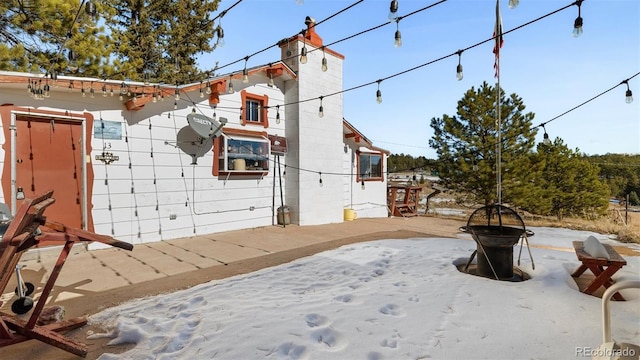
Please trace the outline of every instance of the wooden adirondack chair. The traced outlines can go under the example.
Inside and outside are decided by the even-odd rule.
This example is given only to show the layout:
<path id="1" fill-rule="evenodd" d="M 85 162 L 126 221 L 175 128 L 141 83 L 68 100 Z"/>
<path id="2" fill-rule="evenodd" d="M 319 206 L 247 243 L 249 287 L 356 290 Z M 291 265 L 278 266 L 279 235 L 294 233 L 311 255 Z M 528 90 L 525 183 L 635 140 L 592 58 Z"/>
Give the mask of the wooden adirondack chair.
<path id="1" fill-rule="evenodd" d="M 66 227 L 62 224 L 49 221 L 42 215 L 45 209 L 55 202 L 52 190 L 34 199 L 25 199 L 23 203 L 10 223 L 0 242 L 0 294 L 3 293 L 22 255 L 30 248 L 35 246 L 58 245 L 63 245 L 57 261 L 27 322 L 12 315 L 0 312 L 0 347 L 35 339 L 82 357 L 86 357 L 88 349 L 85 344 L 66 337 L 60 333 L 86 325 L 87 319 L 82 317 L 46 325 L 38 325 L 37 321 L 53 288 L 59 274 L 72 248 L 75 243 L 96 241 L 127 250 L 132 250 L 133 246 L 128 243 L 116 240 L 111 237 L 93 233 L 79 229 Z"/>

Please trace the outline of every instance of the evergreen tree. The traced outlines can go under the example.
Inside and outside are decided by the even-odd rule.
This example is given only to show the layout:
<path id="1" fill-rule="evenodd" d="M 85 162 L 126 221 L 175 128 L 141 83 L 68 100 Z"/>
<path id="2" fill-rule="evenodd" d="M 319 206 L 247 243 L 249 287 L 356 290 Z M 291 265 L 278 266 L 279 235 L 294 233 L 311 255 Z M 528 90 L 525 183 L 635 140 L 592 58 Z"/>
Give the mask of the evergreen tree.
<path id="1" fill-rule="evenodd" d="M 580 155 L 577 149 L 573 151 L 566 146 L 560 138 L 556 138 L 553 143 L 549 145 L 542 143 L 537 146 L 537 153 L 531 155 L 532 163 L 542 167 L 542 175 L 532 179 L 534 191 L 528 196 L 522 197 L 519 205 L 526 210 L 543 215 L 554 215 L 560 220 L 567 216 L 591 217 L 601 215 L 606 212 L 608 207 L 609 189 L 606 184 L 599 179 L 599 168 Z"/>
<path id="2" fill-rule="evenodd" d="M 0 70 L 46 73 L 52 71 L 59 73 L 89 76 L 99 76 L 105 72 L 110 54 L 113 50 L 112 44 L 103 27 L 96 27 L 97 18 L 86 13 L 85 1 L 81 4 L 80 0 L 53 0 L 31 1 L 7 0 L 0 3 Z"/>
<path id="3" fill-rule="evenodd" d="M 477 90 L 473 86 L 457 104 L 457 116 L 444 115 L 440 118 L 432 118 L 430 126 L 434 129 L 434 135 L 429 141 L 429 145 L 436 150 L 438 157 L 437 169 L 443 185 L 451 189 L 471 194 L 471 201 L 488 205 L 497 202 L 497 134 L 496 89 L 484 82 Z M 536 130 L 531 128 L 534 113 L 524 113 L 525 106 L 521 98 L 514 94 L 507 97 L 501 88 L 500 93 L 501 133 L 502 183 L 503 202 L 513 201 L 527 188 L 531 186 L 526 180 L 536 169 L 529 165 L 529 152 L 533 149 Z"/>
<path id="4" fill-rule="evenodd" d="M 162 82 L 174 84 L 189 83 L 204 79 L 208 76 L 196 67 L 196 55 L 214 50 L 215 45 L 211 41 L 216 35 L 215 23 L 210 18 L 213 11 L 217 10 L 219 0 L 131 0 L 127 1 L 115 0 L 102 0 L 108 7 L 107 23 L 110 27 L 114 40 L 118 45 L 115 52 L 115 71 L 123 77 L 142 82 L 146 75 L 151 82 Z"/>

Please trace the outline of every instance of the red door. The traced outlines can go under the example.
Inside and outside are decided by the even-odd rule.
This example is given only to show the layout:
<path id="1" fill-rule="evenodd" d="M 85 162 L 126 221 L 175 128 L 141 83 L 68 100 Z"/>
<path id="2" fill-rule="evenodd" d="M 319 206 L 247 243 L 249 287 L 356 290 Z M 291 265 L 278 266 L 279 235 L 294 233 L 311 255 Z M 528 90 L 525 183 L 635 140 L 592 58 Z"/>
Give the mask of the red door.
<path id="1" fill-rule="evenodd" d="M 47 219 L 59 222 L 71 227 L 82 228 L 82 203 L 81 198 L 82 190 L 82 124 L 78 122 L 33 118 L 20 117 L 16 122 L 16 184 L 17 194 L 22 190 L 25 198 L 32 198 L 47 191 L 52 190 L 55 203 L 46 209 L 45 215 Z M 23 201 L 17 200 L 17 209 Z"/>

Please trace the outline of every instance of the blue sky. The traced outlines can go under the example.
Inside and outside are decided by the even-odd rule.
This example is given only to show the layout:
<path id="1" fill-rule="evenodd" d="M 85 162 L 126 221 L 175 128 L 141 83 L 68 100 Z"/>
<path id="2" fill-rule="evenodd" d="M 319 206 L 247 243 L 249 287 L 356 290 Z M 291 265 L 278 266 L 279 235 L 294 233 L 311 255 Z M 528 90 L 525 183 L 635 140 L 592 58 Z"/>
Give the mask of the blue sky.
<path id="1" fill-rule="evenodd" d="M 544 123 L 640 72 L 640 0 L 585 0 L 581 5 L 584 33 L 578 38 L 572 37 L 573 23 L 579 12 L 576 5 L 506 35 L 501 52 L 501 86 L 508 94 L 517 93 L 523 100 L 527 111 L 535 114 L 533 126 Z M 454 56 L 382 82 L 383 103 L 375 102 L 376 85 L 372 85 L 344 93 L 344 117 L 377 145 L 393 152 L 436 158 L 435 151 L 427 145 L 433 133 L 429 125 L 432 118 L 456 114 L 456 103 L 472 85 L 477 88 L 484 80 L 495 86 L 493 44 L 489 42 L 463 52 L 464 80 L 456 81 L 455 71 L 458 59 Z M 438 59 L 492 37 L 495 18 L 495 0 L 449 0 L 399 21 L 403 44 L 400 48 L 394 47 L 395 23 L 329 47 L 344 55 L 344 89 L 362 85 Z M 359 1 L 356 0 L 306 0 L 301 4 L 293 0 L 243 0 L 220 18 L 225 34 L 225 46 L 200 56 L 199 64 L 202 69 L 212 69 L 216 61 L 223 65 L 242 59 L 302 30 L 306 15 L 315 18 L 318 22 Z M 634 96 L 633 104 L 624 103 L 626 86 L 622 85 L 593 101 L 547 124 L 546 129 L 551 138 L 560 137 L 569 147 L 591 155 L 610 153 L 640 153 L 640 75 L 628 81 Z M 384 23 L 389 13 L 389 0 L 365 0 L 316 27 L 316 31 L 328 44 Z M 500 0 L 504 32 L 571 4 L 571 0 L 521 0 L 518 8 L 508 9 L 508 0 Z M 275 47 L 249 58 L 248 67 L 278 61 L 280 50 Z M 399 15 L 404 15 L 432 4 L 439 0 L 399 0 Z M 243 70 L 244 60 L 219 71 L 223 73 Z M 233 5 L 238 0 L 222 0 L 219 5 L 220 12 Z M 543 131 L 539 131 L 537 140 L 542 140 Z"/>

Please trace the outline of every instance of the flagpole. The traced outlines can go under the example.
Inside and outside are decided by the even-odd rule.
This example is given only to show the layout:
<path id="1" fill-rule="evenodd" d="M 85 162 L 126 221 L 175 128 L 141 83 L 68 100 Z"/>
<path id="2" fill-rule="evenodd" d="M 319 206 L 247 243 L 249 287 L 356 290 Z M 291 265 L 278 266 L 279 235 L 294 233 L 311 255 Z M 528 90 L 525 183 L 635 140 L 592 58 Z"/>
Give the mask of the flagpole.
<path id="1" fill-rule="evenodd" d="M 497 80 L 496 85 L 496 111 L 497 117 L 496 121 L 497 135 L 497 147 L 496 151 L 497 155 L 496 174 L 497 188 L 497 196 L 498 204 L 502 204 L 502 188 L 501 184 L 502 180 L 501 171 L 502 154 L 501 153 L 502 149 L 501 124 L 501 111 L 500 80 L 500 58 L 499 54 L 503 39 L 502 38 L 502 23 L 500 13 L 499 0 L 496 0 L 496 7 L 495 52 L 496 56 L 495 61 L 496 76 Z"/>

